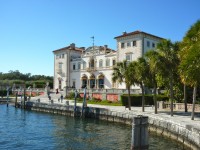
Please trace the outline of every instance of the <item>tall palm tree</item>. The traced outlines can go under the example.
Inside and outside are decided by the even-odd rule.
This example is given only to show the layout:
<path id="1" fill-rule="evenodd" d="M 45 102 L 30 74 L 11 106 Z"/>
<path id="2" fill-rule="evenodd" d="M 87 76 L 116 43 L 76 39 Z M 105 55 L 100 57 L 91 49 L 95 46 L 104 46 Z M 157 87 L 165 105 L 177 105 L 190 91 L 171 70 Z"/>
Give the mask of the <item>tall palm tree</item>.
<path id="1" fill-rule="evenodd" d="M 179 68 L 180 76 L 182 80 L 185 84 L 193 87 L 193 104 L 192 111 L 191 120 L 194 120 L 195 107 L 196 97 L 197 87 L 200 83 L 200 76 L 199 78 L 200 70 L 200 64 L 199 66 L 200 58 L 200 20 L 198 20 L 188 31 L 183 39 L 182 44 L 182 49 L 180 53 L 180 64 Z"/>
<path id="2" fill-rule="evenodd" d="M 161 76 L 162 74 L 163 78 L 167 78 L 169 80 L 170 98 L 171 116 L 173 116 L 173 109 L 174 91 L 173 92 L 174 80 L 175 76 L 177 73 L 177 67 L 179 62 L 178 59 L 177 50 L 178 52 L 178 43 L 173 43 L 169 40 L 162 40 L 157 46 L 157 50 L 160 56 L 159 58 L 160 60 L 161 72 Z"/>
<path id="3" fill-rule="evenodd" d="M 192 114 L 191 119 L 194 120 L 194 115 L 196 99 L 197 86 L 200 85 L 200 76 L 199 78 L 200 70 L 200 63 L 199 65 L 200 59 L 200 42 L 195 44 L 188 50 L 188 52 L 187 56 L 182 59 L 179 68 L 181 70 L 180 73 L 181 78 L 185 79 L 187 85 L 189 85 L 193 87 L 193 101 Z"/>
<path id="4" fill-rule="evenodd" d="M 145 54 L 146 58 L 147 61 L 149 65 L 152 82 L 154 89 L 153 91 L 154 95 L 154 101 L 155 109 L 154 113 L 157 114 L 157 82 L 156 77 L 159 72 L 159 67 L 160 69 L 159 65 L 160 65 L 159 53 L 156 51 L 152 50 L 150 51 L 149 51 Z"/>
<path id="5" fill-rule="evenodd" d="M 135 83 L 139 84 L 141 88 L 142 92 L 142 110 L 144 113 L 145 109 L 144 111 L 145 99 L 144 94 L 145 94 L 144 90 L 145 88 L 144 86 L 147 81 L 149 77 L 149 66 L 145 58 L 143 57 L 141 57 L 137 59 L 137 61 L 132 62 L 134 63 L 133 66 L 135 66 Z"/>
<path id="6" fill-rule="evenodd" d="M 185 112 L 188 112 L 187 105 L 187 87 L 185 83 L 184 86 L 184 102 Z"/>
<path id="7" fill-rule="evenodd" d="M 128 104 L 129 110 L 131 110 L 131 106 L 130 91 L 131 85 L 133 85 L 134 77 L 134 68 L 132 64 L 127 62 L 125 59 L 123 62 L 118 62 L 115 67 L 114 65 L 112 76 L 112 80 L 115 84 L 117 82 L 121 84 L 121 83 L 125 82 L 127 90 L 128 90 Z"/>

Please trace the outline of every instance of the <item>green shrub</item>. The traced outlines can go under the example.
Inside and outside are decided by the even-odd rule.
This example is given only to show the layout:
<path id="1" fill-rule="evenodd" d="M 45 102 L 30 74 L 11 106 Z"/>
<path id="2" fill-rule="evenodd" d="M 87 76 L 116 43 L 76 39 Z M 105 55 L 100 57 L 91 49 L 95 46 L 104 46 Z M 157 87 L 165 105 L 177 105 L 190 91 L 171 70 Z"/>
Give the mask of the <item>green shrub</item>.
<path id="1" fill-rule="evenodd" d="M 0 96 L 7 96 L 7 91 L 5 90 L 0 90 Z"/>
<path id="2" fill-rule="evenodd" d="M 142 106 L 142 95 L 132 95 L 130 96 L 131 100 L 131 106 Z M 145 95 L 145 105 L 154 105 L 153 95 Z M 120 100 L 121 98 L 121 102 L 123 106 L 127 106 L 128 104 L 128 95 L 126 94 L 122 95 L 121 94 Z M 169 98 L 163 95 L 157 95 L 157 101 L 167 101 Z"/>

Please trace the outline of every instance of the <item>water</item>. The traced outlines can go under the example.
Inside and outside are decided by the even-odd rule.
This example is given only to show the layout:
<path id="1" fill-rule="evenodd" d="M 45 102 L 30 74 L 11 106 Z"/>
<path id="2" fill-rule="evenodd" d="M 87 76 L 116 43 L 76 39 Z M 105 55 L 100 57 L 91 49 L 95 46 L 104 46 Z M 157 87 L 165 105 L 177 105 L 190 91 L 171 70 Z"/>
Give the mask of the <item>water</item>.
<path id="1" fill-rule="evenodd" d="M 40 113 L 31 111 L 25 111 L 20 109 L 16 109 L 10 105 L 7 109 L 6 105 L 0 105 L 0 149 L 6 150 L 42 150 L 46 149 L 51 150 L 130 150 L 131 140 L 131 126 L 123 125 L 121 124 L 111 123 L 104 121 L 89 119 L 82 119 L 44 113 Z M 154 135 L 150 135 L 150 150 L 182 150 L 181 146 L 171 140 L 160 137 Z"/>

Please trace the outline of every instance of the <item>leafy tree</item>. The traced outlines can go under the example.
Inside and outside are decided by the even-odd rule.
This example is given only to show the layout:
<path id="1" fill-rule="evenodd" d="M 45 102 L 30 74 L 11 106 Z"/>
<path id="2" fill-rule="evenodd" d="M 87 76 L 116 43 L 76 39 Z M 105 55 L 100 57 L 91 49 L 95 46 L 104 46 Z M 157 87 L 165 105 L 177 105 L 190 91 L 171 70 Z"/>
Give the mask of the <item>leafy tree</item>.
<path id="1" fill-rule="evenodd" d="M 11 85 L 15 83 L 16 84 L 20 84 L 24 83 L 28 86 L 33 85 L 35 83 L 37 88 L 42 88 L 44 87 L 46 82 L 49 82 L 50 87 L 52 88 L 53 86 L 53 78 L 52 76 L 36 75 L 31 76 L 31 74 L 29 73 L 24 74 L 19 72 L 18 70 L 14 71 L 10 70 L 8 73 L 4 73 L 0 72 L 0 83 L 2 84 L 6 84 Z"/>

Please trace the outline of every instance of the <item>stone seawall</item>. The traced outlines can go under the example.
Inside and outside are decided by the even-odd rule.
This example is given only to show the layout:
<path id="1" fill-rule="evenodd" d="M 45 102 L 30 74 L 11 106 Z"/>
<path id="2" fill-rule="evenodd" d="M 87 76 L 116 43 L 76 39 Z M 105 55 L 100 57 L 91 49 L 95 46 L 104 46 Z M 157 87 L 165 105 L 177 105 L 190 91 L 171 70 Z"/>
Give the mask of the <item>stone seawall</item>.
<path id="1" fill-rule="evenodd" d="M 165 136 L 175 140 L 178 141 L 183 144 L 188 148 L 196 150 L 200 150 L 200 131 L 199 129 L 184 123 L 178 123 L 175 121 L 168 119 L 162 117 L 158 115 L 148 114 L 144 114 L 136 112 L 133 115 L 133 112 L 125 111 L 127 112 L 113 111 L 105 108 L 87 107 L 86 107 L 83 116 L 82 113 L 82 108 L 79 106 L 77 106 L 76 113 L 74 113 L 74 106 L 70 105 L 53 104 L 41 103 L 28 102 L 27 101 L 26 106 L 27 109 L 37 111 L 63 115 L 70 116 L 93 118 L 114 122 L 123 123 L 123 124 L 132 125 L 132 118 L 135 116 L 140 115 L 144 115 L 149 117 L 149 130 L 163 136 Z"/>

